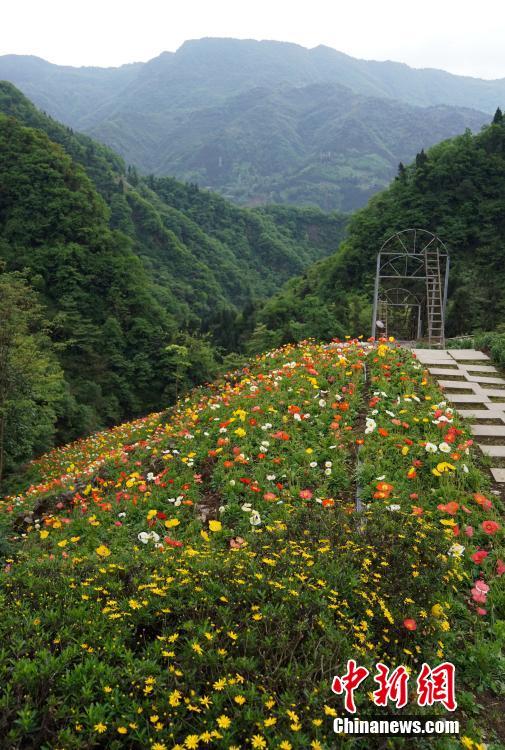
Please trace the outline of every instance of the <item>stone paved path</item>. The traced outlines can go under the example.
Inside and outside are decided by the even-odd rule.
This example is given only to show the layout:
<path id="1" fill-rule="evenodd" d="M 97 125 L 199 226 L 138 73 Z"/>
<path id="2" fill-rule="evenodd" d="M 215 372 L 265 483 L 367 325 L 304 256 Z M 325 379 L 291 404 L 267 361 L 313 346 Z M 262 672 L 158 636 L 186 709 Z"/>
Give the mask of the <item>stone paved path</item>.
<path id="1" fill-rule="evenodd" d="M 488 356 L 481 352 L 473 349 L 461 350 L 446 350 L 412 349 L 418 359 L 436 379 L 443 389 L 447 399 L 455 405 L 459 413 L 471 422 L 470 428 L 482 453 L 493 458 L 505 459 L 505 381 L 491 363 Z M 505 483 L 505 467 L 495 467 L 490 470 L 496 483 Z M 485 438 L 486 442 L 479 442 L 479 438 Z"/>

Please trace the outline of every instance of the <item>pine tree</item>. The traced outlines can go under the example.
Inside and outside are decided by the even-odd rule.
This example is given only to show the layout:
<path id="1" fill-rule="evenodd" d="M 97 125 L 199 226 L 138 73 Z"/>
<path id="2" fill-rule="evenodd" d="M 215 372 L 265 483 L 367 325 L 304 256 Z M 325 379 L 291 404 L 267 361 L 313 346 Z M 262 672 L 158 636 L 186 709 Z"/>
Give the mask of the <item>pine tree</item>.
<path id="1" fill-rule="evenodd" d="M 501 107 L 498 107 L 495 113 L 493 120 L 493 124 L 502 124 L 503 122 L 503 114 L 500 108 Z"/>

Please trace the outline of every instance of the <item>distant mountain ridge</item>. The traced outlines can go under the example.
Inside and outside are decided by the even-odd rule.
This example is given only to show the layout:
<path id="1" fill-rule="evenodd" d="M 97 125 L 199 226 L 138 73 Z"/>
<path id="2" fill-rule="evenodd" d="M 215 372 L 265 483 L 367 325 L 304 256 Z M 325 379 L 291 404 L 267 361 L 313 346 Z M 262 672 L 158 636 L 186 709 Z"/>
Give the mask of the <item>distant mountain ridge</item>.
<path id="1" fill-rule="evenodd" d="M 145 63 L 134 63 L 116 68 L 74 68 L 54 65 L 38 58 L 11 55 L 0 57 L 0 77 L 12 82 L 47 113 L 109 145 L 141 170 L 159 175 L 171 175 L 218 191 L 236 202 L 252 205 L 274 202 L 318 205 L 326 209 L 354 210 L 390 181 L 400 161 L 410 161 L 418 151 L 468 128 L 477 130 L 489 119 L 487 115 L 505 101 L 505 79 L 486 81 L 430 69 L 416 70 L 401 63 L 358 60 L 323 45 L 309 50 L 295 44 L 281 42 L 207 38 L 187 41 L 175 53 L 165 52 Z"/>

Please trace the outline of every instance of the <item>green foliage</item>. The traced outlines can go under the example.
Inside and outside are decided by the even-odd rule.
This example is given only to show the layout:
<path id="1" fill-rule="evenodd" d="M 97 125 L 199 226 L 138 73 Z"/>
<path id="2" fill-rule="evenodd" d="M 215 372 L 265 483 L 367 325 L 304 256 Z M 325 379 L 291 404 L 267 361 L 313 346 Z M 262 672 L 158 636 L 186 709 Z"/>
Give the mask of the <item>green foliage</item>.
<path id="1" fill-rule="evenodd" d="M 310 268 L 300 277 L 292 279 L 256 313 L 256 321 L 281 334 L 283 341 L 309 336 L 325 338 L 340 336 L 345 332 L 369 335 L 376 258 L 381 245 L 395 232 L 410 227 L 420 227 L 436 233 L 447 245 L 451 260 L 446 321 L 446 335 L 453 336 L 494 329 L 505 320 L 505 268 L 503 262 L 503 238 L 505 234 L 505 198 L 503 192 L 505 173 L 505 124 L 500 122 L 490 125 L 475 137 L 469 133 L 441 143 L 425 153 L 421 151 L 413 164 L 403 169 L 387 190 L 373 197 L 366 208 L 354 214 L 349 224 L 347 237 L 335 254 Z"/>
<path id="2" fill-rule="evenodd" d="M 151 279 L 156 300 L 175 318 L 180 327 L 209 331 L 217 343 L 229 349 L 238 346 L 240 331 L 235 332 L 237 309 L 246 308 L 252 298 L 263 298 L 276 291 L 279 285 L 317 259 L 327 256 L 337 248 L 345 232 L 346 217 L 335 213 L 328 215 L 317 209 L 296 209 L 272 207 L 262 210 L 243 210 L 192 184 L 185 185 L 172 179 L 140 178 L 133 166 L 125 170 L 121 159 L 108 148 L 72 131 L 41 113 L 8 82 L 0 82 L 0 111 L 15 117 L 27 125 L 43 131 L 75 161 L 82 165 L 109 208 L 108 219 L 111 228 L 119 230 L 131 239 L 134 252 L 140 257 Z"/>
<path id="3" fill-rule="evenodd" d="M 20 126 L 16 120 L 0 116 L 0 183 L 2 194 L 0 213 L 0 252 L 9 271 L 25 270 L 47 306 L 51 332 L 68 385 L 67 403 L 58 425 L 59 439 L 70 439 L 89 430 L 154 407 L 164 390 L 166 377 L 159 363 L 158 352 L 168 343 L 175 328 L 175 322 L 156 301 L 149 278 L 124 235 L 108 228 L 108 209 L 81 168 L 43 133 Z"/>
<path id="4" fill-rule="evenodd" d="M 446 659 L 457 663 L 456 686 L 461 737 L 416 738 L 415 748 L 445 750 L 477 746 L 483 737 L 492 749 L 503 692 L 504 657 L 503 580 L 494 572 L 503 555 L 503 528 L 489 538 L 481 525 L 504 512 L 497 496 L 486 509 L 471 495 L 488 491 L 488 480 L 463 450 L 454 458 L 450 475 L 432 472 L 445 453 L 429 454 L 424 447 L 458 428 L 458 442 L 470 438 L 460 418 L 447 410 L 443 430 L 432 417 L 442 393 L 408 351 L 384 346 L 327 347 L 312 343 L 262 354 L 241 373 L 185 396 L 168 414 L 153 414 L 41 456 L 14 498 L 0 499 L 0 527 L 12 549 L 1 567 L 0 670 L 5 677 L 0 702 L 0 732 L 5 750 L 66 747 L 70 750 L 230 747 L 313 749 L 349 748 L 349 740 L 335 737 L 332 718 L 343 713 L 343 697 L 331 693 L 332 681 L 351 657 L 374 673 L 377 662 L 410 671 L 408 715 L 448 716 L 438 700 L 423 709 L 415 704 L 415 678 L 424 662 L 433 667 Z M 355 694 L 360 719 L 397 713 L 393 700 L 382 710 L 369 699 L 375 683 L 372 674 Z M 487 615 L 479 616 L 469 600 L 473 580 L 483 575 L 488 583 Z M 168 353 L 186 363 L 192 348 L 187 341 Z M 357 474 L 366 508 L 354 513 Z M 485 547 L 489 555 L 479 568 L 471 558 L 473 551 Z M 359 738 L 350 744 L 358 750 L 377 746 Z M 487 690 L 487 708 L 478 709 L 480 688 Z M 455 544 L 453 524 L 459 523 L 463 544 Z M 410 740 L 397 737 L 394 748 L 412 747 Z M 473 536 L 463 535 L 463 525 L 471 524 Z M 355 441 L 362 443 L 357 466 Z"/>
<path id="5" fill-rule="evenodd" d="M 43 308 L 39 303 L 35 292 L 31 289 L 22 275 L 18 273 L 4 273 L 0 267 L 0 485 L 4 475 L 17 464 L 50 448 L 54 437 L 54 425 L 63 399 L 64 381 L 62 372 L 47 334 Z"/>
<path id="6" fill-rule="evenodd" d="M 276 290 L 279 284 L 337 247 L 345 231 L 346 217 L 337 214 L 327 215 L 318 209 L 292 209 L 244 210 L 190 184 L 184 185 L 170 179 L 142 178 L 106 147 L 93 142 L 40 113 L 10 83 L 0 83 L 0 119 L 0 191 L 0 255 L 10 272 L 25 270 L 46 307 L 59 360 L 65 372 L 66 387 L 57 427 L 57 440 L 68 440 L 171 402 L 179 392 L 214 377 L 226 352 L 237 351 L 252 327 L 256 302 Z M 187 365 L 176 367 L 165 347 L 188 347 Z"/>

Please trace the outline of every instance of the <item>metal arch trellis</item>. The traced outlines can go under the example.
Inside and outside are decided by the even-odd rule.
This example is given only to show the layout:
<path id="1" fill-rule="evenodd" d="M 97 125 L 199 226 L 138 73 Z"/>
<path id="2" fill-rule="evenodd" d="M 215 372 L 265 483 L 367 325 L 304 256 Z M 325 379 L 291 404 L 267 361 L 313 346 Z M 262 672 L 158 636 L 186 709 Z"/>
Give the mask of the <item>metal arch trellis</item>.
<path id="1" fill-rule="evenodd" d="M 397 339 L 426 339 L 430 345 L 444 346 L 445 337 L 444 333 L 449 269 L 449 255 L 446 247 L 440 238 L 428 230 L 413 228 L 397 232 L 390 237 L 382 246 L 378 254 L 375 283 L 372 328 L 372 336 L 393 334 Z"/>

